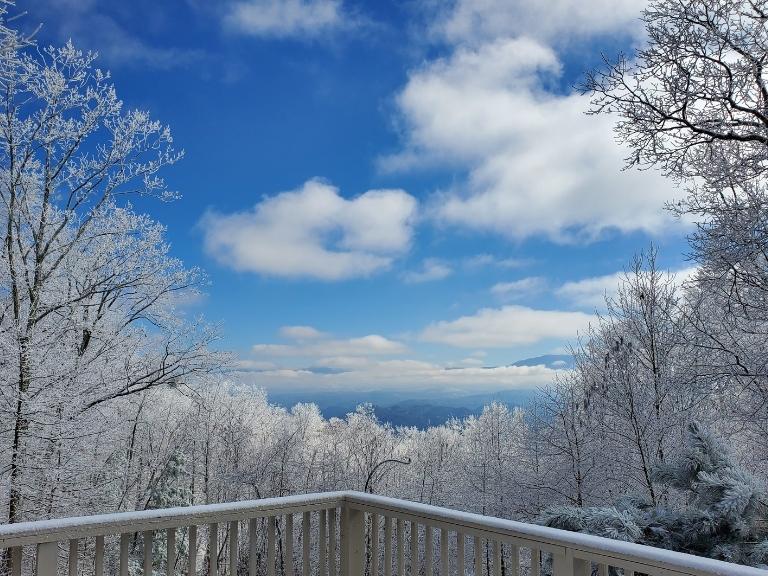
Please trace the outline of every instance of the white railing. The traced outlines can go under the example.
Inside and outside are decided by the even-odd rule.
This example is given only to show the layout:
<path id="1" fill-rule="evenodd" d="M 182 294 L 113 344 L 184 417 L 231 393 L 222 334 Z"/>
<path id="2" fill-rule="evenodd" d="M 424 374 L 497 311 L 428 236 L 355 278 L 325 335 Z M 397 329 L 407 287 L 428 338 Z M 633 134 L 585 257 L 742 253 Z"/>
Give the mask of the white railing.
<path id="1" fill-rule="evenodd" d="M 766 576 L 767 571 L 645 546 L 356 492 L 332 492 L 241 502 L 22 523 L 0 526 L 0 548 L 7 549 L 11 574 L 33 573 L 39 576 L 119 574 L 123 576 L 161 572 L 174 576 L 178 574 L 296 576 L 547 576 L 583 576 L 612 574 L 662 576 L 691 575 Z"/>

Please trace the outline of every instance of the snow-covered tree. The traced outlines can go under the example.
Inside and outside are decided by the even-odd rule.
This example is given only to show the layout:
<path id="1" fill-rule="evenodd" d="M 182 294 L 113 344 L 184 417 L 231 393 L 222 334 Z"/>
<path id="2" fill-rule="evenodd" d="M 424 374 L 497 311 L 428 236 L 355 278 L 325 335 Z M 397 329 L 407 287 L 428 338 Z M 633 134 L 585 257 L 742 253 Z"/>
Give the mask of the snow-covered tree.
<path id="1" fill-rule="evenodd" d="M 204 278 L 198 270 L 188 269 L 170 255 L 162 226 L 135 212 L 128 201 L 131 195 L 154 196 L 164 201 L 174 197 L 157 173 L 180 157 L 173 149 L 170 131 L 141 110 L 126 110 L 109 81 L 109 75 L 95 67 L 95 57 L 68 44 L 60 48 L 4 50 L 0 56 L 0 218 L 4 245 L 0 259 L 0 409 L 5 426 L 1 433 L 4 506 L 8 521 L 59 514 L 86 506 L 88 490 L 100 490 L 87 481 L 93 467 L 82 459 L 93 435 L 109 436 L 118 405 L 127 397 L 164 385 L 183 386 L 191 379 L 214 370 L 221 362 L 207 347 L 216 334 L 197 319 L 187 320 L 181 306 L 195 295 Z"/>
<path id="2" fill-rule="evenodd" d="M 620 282 L 615 296 L 606 298 L 607 311 L 600 316 L 575 351 L 578 400 L 588 414 L 568 417 L 589 418 L 591 431 L 602 455 L 602 474 L 611 480 L 610 489 L 624 482 L 638 483 L 632 488 L 645 493 L 655 504 L 663 498 L 652 477 L 652 471 L 656 464 L 664 462 L 682 435 L 682 423 L 697 415 L 695 411 L 702 399 L 685 370 L 678 369 L 685 363 L 685 349 L 683 335 L 684 316 L 679 313 L 679 292 L 677 282 L 673 276 L 657 267 L 655 250 L 637 256 Z"/>
<path id="3" fill-rule="evenodd" d="M 535 420 L 532 436 L 526 441 L 530 450 L 537 449 L 534 486 L 543 496 L 566 501 L 578 507 L 590 504 L 604 497 L 607 486 L 603 465 L 604 443 L 599 430 L 599 413 L 591 409 L 589 391 L 584 389 L 582 376 L 577 371 L 558 377 L 555 383 L 543 391 L 537 404 L 531 412 Z"/>
<path id="4" fill-rule="evenodd" d="M 686 179 L 695 178 L 715 185 L 725 183 L 730 179 L 745 182 L 764 174 L 768 166 L 768 117 L 765 106 L 768 95 L 764 68 L 768 45 L 764 3 L 741 0 L 651 0 L 642 15 L 648 41 L 632 55 L 621 57 L 589 75 L 583 88 L 593 94 L 593 112 L 618 115 L 617 137 L 631 148 L 628 164 L 659 167 L 669 175 Z"/>
<path id="5" fill-rule="evenodd" d="M 676 460 L 657 465 L 653 473 L 658 483 L 680 493 L 677 505 L 655 505 L 644 496 L 627 494 L 611 506 L 582 508 L 569 506 L 555 506 L 544 511 L 539 521 L 549 526 L 634 542 L 740 563 L 768 567 L 768 528 L 768 494 L 763 483 L 738 466 L 722 443 L 713 435 L 694 422 L 689 426 L 688 442 L 685 449 Z"/>

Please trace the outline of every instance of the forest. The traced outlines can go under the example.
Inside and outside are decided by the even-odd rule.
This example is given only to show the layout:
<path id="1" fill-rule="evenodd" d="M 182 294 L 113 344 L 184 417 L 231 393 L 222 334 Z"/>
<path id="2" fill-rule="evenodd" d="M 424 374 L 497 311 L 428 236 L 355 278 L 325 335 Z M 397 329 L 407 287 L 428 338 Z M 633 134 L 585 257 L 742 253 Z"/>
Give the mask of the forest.
<path id="1" fill-rule="evenodd" d="M 573 345 L 574 364 L 524 410 L 493 403 L 479 415 L 422 430 L 381 423 L 365 405 L 343 418 L 324 419 L 315 405 L 300 404 L 288 410 L 270 404 L 267 394 L 238 382 L 233 357 L 217 350 L 217 328 L 190 314 L 184 304 L 204 290 L 206 275 L 171 256 L 162 225 L 134 208 L 131 199 L 174 201 L 160 173 L 181 159 L 168 128 L 141 110 L 126 110 L 95 56 L 70 44 L 44 49 L 6 23 L 0 46 L 0 373 L 0 512 L 6 522 L 246 499 L 349 488 L 497 516 L 610 535 L 756 565 L 768 564 L 768 463 L 768 190 L 768 88 L 763 67 L 768 53 L 768 36 L 762 2 L 655 0 L 643 14 L 650 43 L 630 58 L 611 60 L 587 77 L 583 89 L 593 95 L 593 113 L 615 115 L 617 137 L 631 146 L 628 167 L 655 168 L 681 183 L 686 198 L 666 208 L 692 224 L 688 254 L 697 271 L 692 278 L 678 278 L 657 266 L 657 248 L 652 245 L 629 261 L 616 295 L 607 296 L 606 309 Z M 652 519 L 636 520 L 644 509 L 657 511 Z M 706 549 L 691 541 L 710 540 Z"/>

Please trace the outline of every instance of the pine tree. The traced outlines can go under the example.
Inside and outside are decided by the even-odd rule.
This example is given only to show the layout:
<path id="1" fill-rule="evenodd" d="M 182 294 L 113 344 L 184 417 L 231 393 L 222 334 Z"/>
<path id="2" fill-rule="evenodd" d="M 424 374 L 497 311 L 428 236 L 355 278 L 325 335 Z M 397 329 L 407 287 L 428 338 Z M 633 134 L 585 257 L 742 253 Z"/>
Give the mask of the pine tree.
<path id="1" fill-rule="evenodd" d="M 151 491 L 149 509 L 156 509 L 190 505 L 191 500 L 191 495 L 187 485 L 186 474 L 184 467 L 184 456 L 180 449 L 176 449 L 171 455 L 155 485 Z"/>
<path id="2" fill-rule="evenodd" d="M 649 545 L 744 564 L 768 567 L 768 496 L 764 485 L 734 462 L 732 456 L 719 439 L 696 423 L 688 426 L 688 444 L 678 460 L 657 467 L 654 471 L 654 480 L 680 494 L 682 505 L 653 505 L 642 497 L 629 496 L 621 498 L 613 506 L 580 508 L 569 506 L 549 507 L 539 518 L 540 523 L 548 526 Z"/>
<path id="3" fill-rule="evenodd" d="M 153 509 L 167 508 L 190 505 L 192 501 L 192 495 L 189 489 L 187 475 L 184 466 L 185 462 L 184 455 L 178 448 L 171 455 L 151 492 L 148 508 Z M 159 530 L 154 532 L 153 544 L 154 567 L 165 566 L 166 562 L 167 538 L 166 530 Z M 181 532 L 176 539 L 176 559 L 185 558 L 188 553 L 187 540 Z"/>

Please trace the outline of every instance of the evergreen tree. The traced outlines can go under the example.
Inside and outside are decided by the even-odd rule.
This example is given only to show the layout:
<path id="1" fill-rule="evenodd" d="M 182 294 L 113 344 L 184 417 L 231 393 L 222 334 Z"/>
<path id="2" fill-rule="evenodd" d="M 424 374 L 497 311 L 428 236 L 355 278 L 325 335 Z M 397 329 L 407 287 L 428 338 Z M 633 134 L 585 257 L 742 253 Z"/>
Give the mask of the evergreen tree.
<path id="1" fill-rule="evenodd" d="M 191 502 L 191 494 L 187 484 L 186 475 L 184 468 L 184 456 L 180 449 L 176 449 L 171 455 L 155 485 L 152 489 L 148 509 L 156 509 L 183 506 L 188 506 Z"/>
<path id="2" fill-rule="evenodd" d="M 717 438 L 695 422 L 688 427 L 689 443 L 676 461 L 658 466 L 654 471 L 654 479 L 662 485 L 679 492 L 681 505 L 653 505 L 643 497 L 625 496 L 609 507 L 589 507 L 557 506 L 548 508 L 539 518 L 540 523 L 548 526 L 649 545 L 738 563 L 768 567 L 768 496 L 764 485 L 737 465 L 729 452 Z"/>
<path id="3" fill-rule="evenodd" d="M 183 453 L 178 448 L 171 455 L 151 492 L 148 509 L 159 509 L 190 505 L 192 501 L 192 495 L 189 489 L 187 475 L 184 467 L 185 461 Z M 165 530 L 154 531 L 153 542 L 153 564 L 156 568 L 161 566 L 166 567 L 167 535 Z M 184 533 L 187 529 L 180 529 L 176 539 L 176 558 L 186 558 L 188 553 L 187 540 Z M 165 574 L 165 569 L 160 572 Z"/>

